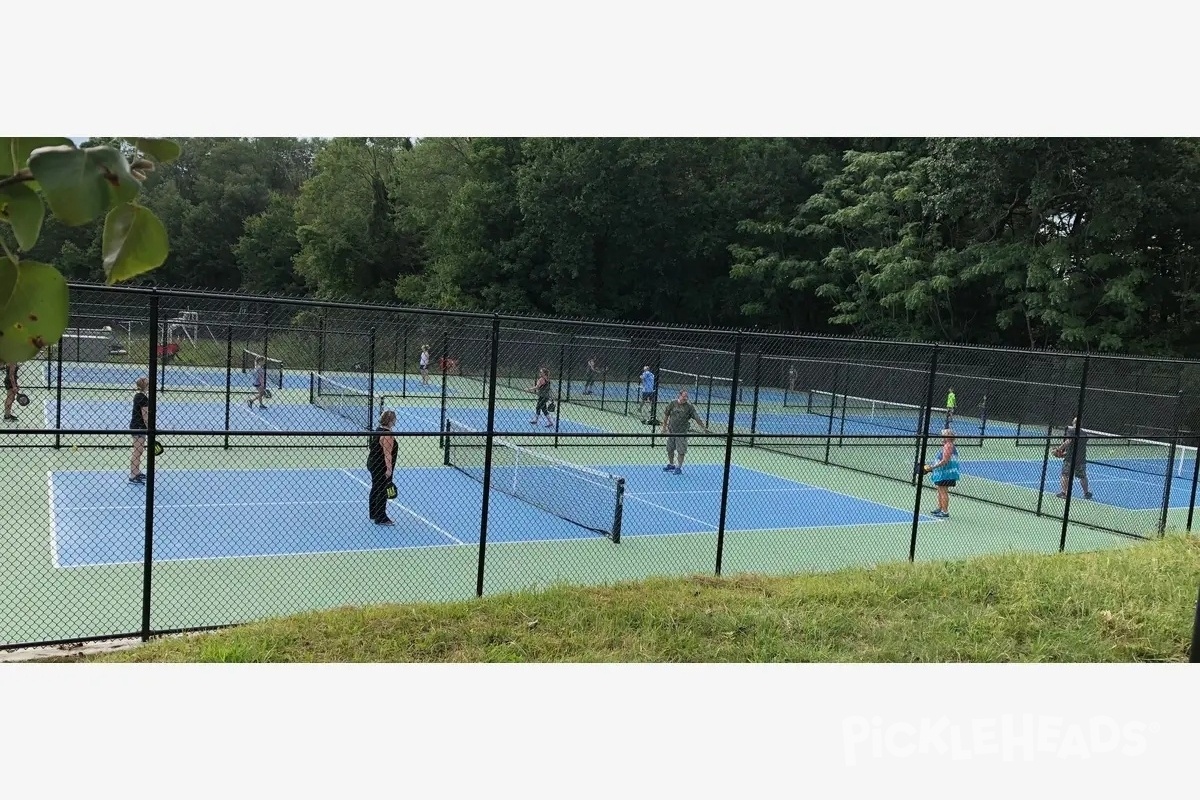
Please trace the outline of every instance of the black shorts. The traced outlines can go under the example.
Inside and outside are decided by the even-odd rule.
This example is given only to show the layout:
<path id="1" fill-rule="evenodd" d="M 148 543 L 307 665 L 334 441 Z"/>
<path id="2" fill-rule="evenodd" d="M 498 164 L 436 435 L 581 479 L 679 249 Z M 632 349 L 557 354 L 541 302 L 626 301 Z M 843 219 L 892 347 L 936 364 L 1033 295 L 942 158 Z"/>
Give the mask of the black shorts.
<path id="1" fill-rule="evenodd" d="M 546 407 L 550 401 L 550 398 L 538 398 L 535 414 L 546 414 L 548 417 L 550 413 Z"/>
<path id="2" fill-rule="evenodd" d="M 956 486 L 958 480 L 950 479 L 935 482 L 935 485 L 939 487 L 947 487 L 947 488 Z"/>

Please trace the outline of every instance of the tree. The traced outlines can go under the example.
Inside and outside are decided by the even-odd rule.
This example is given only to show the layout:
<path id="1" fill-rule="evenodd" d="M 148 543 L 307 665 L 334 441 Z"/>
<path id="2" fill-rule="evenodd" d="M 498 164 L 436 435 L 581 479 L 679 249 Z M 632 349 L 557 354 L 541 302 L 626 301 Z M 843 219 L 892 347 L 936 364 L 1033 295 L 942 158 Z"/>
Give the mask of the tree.
<path id="1" fill-rule="evenodd" d="M 20 257 L 36 247 L 48 206 L 52 216 L 68 226 L 83 226 L 105 215 L 101 245 L 103 267 L 109 283 L 127 280 L 161 266 L 168 253 L 167 231 L 151 211 L 136 202 L 145 178 L 158 164 L 173 161 L 180 153 L 177 143 L 160 139 L 118 140 L 79 148 L 69 139 L 0 138 L 0 219 L 8 225 L 0 233 L 0 362 L 22 362 L 33 358 L 44 348 L 58 343 L 68 323 L 68 292 L 65 276 L 50 263 Z"/>

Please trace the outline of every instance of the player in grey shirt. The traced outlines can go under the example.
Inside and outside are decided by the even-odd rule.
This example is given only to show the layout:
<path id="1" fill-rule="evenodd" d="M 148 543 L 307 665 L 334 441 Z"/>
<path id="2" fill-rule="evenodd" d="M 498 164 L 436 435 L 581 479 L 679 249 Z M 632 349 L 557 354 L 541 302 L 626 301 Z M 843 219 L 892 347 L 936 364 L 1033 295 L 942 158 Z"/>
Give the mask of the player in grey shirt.
<path id="1" fill-rule="evenodd" d="M 695 420 L 700 427 L 707 432 L 707 427 L 694 406 L 689 402 L 687 390 L 680 390 L 678 398 L 667 405 L 663 417 L 663 426 L 666 437 L 668 464 L 663 470 L 677 475 L 681 474 L 683 464 L 687 448 L 687 435 L 691 421 Z M 678 463 L 676 466 L 676 454 L 678 454 Z"/>
<path id="2" fill-rule="evenodd" d="M 1086 468 L 1087 446 L 1087 437 L 1081 433 L 1076 440 L 1071 438 L 1079 432 L 1078 420 L 1076 417 L 1066 431 L 1066 437 L 1057 450 L 1063 454 L 1063 463 L 1061 473 L 1061 486 L 1057 497 L 1065 498 L 1071 482 L 1072 447 L 1078 446 L 1078 453 L 1075 457 L 1074 475 L 1079 478 L 1085 499 L 1093 499 L 1089 487 Z"/>

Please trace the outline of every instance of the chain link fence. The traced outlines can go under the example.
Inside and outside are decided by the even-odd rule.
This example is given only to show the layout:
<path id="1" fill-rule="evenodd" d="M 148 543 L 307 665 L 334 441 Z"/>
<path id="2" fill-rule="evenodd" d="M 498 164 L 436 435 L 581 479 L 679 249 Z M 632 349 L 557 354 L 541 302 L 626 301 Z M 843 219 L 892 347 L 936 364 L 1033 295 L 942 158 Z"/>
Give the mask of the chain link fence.
<path id="1" fill-rule="evenodd" d="M 597 584 L 659 576 L 738 572 L 787 573 L 1004 552 L 1053 552 L 1121 547 L 1194 524 L 1200 370 L 1195 362 L 419 310 L 183 291 L 74 285 L 71 330 L 37 360 L 21 365 L 0 441 L 10 492 L 0 536 L 0 648 L 194 630 L 342 605 L 459 599 L 567 582 Z"/>

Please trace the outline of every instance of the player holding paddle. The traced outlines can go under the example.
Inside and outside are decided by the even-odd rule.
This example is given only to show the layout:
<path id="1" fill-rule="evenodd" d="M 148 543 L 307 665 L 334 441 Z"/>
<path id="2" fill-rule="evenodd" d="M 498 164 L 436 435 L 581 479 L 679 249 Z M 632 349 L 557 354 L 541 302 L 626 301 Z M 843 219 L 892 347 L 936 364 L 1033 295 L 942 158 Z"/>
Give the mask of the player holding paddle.
<path id="1" fill-rule="evenodd" d="M 265 358 L 261 356 L 256 358 L 255 365 L 254 383 L 256 391 L 256 395 L 249 399 L 248 406 L 252 408 L 256 400 L 260 409 L 265 409 L 265 405 L 263 399 L 267 391 L 266 382 Z"/>
<path id="2" fill-rule="evenodd" d="M 18 364 L 9 362 L 6 366 L 4 386 L 5 386 L 6 394 L 4 406 L 4 421 L 17 422 L 17 418 L 12 412 L 12 404 L 17 398 L 19 392 L 18 373 Z"/>
<path id="3" fill-rule="evenodd" d="M 551 384 L 548 367 L 541 367 L 535 385 L 527 391 L 537 394 L 537 401 L 534 418 L 530 420 L 530 424 L 536 426 L 543 413 L 545 418 L 545 427 L 552 428 L 553 424 L 550 416 L 552 409 L 550 404 Z"/>
<path id="4" fill-rule="evenodd" d="M 131 420 L 129 426 L 132 432 L 132 448 L 129 483 L 144 485 L 146 477 L 141 471 L 141 461 L 144 453 L 148 426 L 148 418 L 149 398 L 146 392 L 148 388 L 148 377 L 139 377 L 136 381 L 136 391 L 133 399 Z"/>
<path id="5" fill-rule="evenodd" d="M 948 428 L 941 431 L 943 442 L 941 453 L 938 461 L 931 465 L 926 465 L 922 471 L 929 475 L 937 490 L 938 508 L 931 512 L 931 516 L 944 519 L 949 517 L 948 507 L 949 501 L 949 489 L 955 485 L 960 477 L 960 470 L 954 432 Z"/>
<path id="6" fill-rule="evenodd" d="M 681 389 L 676 399 L 667 405 L 663 418 L 663 427 L 666 434 L 666 443 L 668 463 L 664 471 L 678 475 L 682 475 L 682 468 L 687 450 L 687 435 L 690 423 L 693 419 L 706 433 L 708 428 L 693 404 L 689 402 L 687 389 Z M 679 459 L 676 464 L 676 453 Z"/>
<path id="7" fill-rule="evenodd" d="M 1074 418 L 1071 424 L 1066 430 L 1066 437 L 1053 452 L 1055 456 L 1064 459 L 1061 471 L 1060 491 L 1056 496 L 1061 499 L 1065 499 L 1071 483 L 1071 476 L 1072 446 L 1077 447 L 1078 452 L 1075 458 L 1075 465 L 1074 474 L 1078 477 L 1084 493 L 1084 498 L 1090 500 L 1093 496 L 1089 488 L 1086 468 L 1087 438 L 1080 433 L 1078 419 Z"/>
<path id="8" fill-rule="evenodd" d="M 380 415 L 379 425 L 370 439 L 367 466 L 371 476 L 371 484 L 369 496 L 369 512 L 371 521 L 378 525 L 393 525 L 394 523 L 387 515 L 387 503 L 397 451 L 397 441 L 391 434 L 397 417 L 393 410 L 386 410 Z"/>

